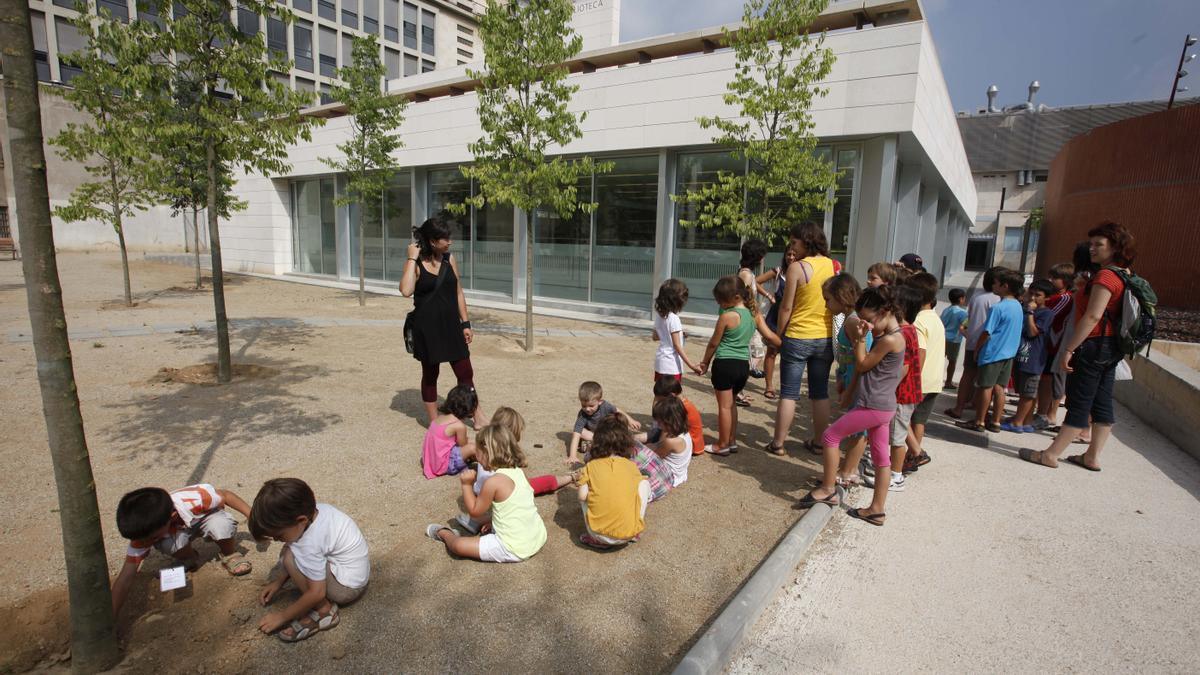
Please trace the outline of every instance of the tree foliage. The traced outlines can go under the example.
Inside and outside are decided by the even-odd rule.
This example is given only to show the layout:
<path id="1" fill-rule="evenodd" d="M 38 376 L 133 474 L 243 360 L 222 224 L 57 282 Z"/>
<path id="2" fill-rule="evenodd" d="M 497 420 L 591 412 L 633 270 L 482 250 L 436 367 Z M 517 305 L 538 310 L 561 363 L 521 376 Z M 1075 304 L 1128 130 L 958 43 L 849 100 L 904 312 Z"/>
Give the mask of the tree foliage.
<path id="1" fill-rule="evenodd" d="M 364 222 L 381 218 L 380 208 L 386 191 L 399 166 L 393 154 L 403 146 L 398 129 L 402 123 L 407 100 L 389 95 L 382 89 L 386 71 L 379 57 L 379 47 L 374 35 L 353 38 L 352 63 L 337 72 L 343 84 L 332 87 L 332 97 L 346 105 L 350 117 L 351 137 L 336 147 L 345 155 L 343 159 L 321 158 L 327 165 L 346 174 L 346 192 L 335 200 L 340 205 L 358 204 L 359 305 L 365 305 L 365 253 Z"/>
<path id="2" fill-rule="evenodd" d="M 724 41 L 735 51 L 736 69 L 723 98 L 726 105 L 736 109 L 737 116 L 697 118 L 702 128 L 715 130 L 714 142 L 728 149 L 736 159 L 745 160 L 749 170 L 743 173 L 721 172 L 717 181 L 672 198 L 681 203 L 692 205 L 698 210 L 695 220 L 681 221 L 681 225 L 715 229 L 742 237 L 781 238 L 792 224 L 809 216 L 812 211 L 831 207 L 828 194 L 838 175 L 830 163 L 814 153 L 818 140 L 812 133 L 813 125 L 810 109 L 814 100 L 828 92 L 816 84 L 829 75 L 835 56 L 824 45 L 824 33 L 814 38 L 807 31 L 829 0 L 745 0 L 742 28 L 724 30 Z"/>
<path id="3" fill-rule="evenodd" d="M 146 75 L 151 52 L 151 37 L 144 22 L 126 23 L 113 19 L 107 9 L 101 9 L 99 15 L 88 13 L 82 5 L 81 12 L 72 22 L 86 45 L 82 50 L 60 56 L 65 62 L 82 70 L 62 92 L 65 99 L 90 118 L 87 122 L 70 122 L 51 142 L 64 160 L 81 163 L 91 179 L 76 187 L 67 205 L 56 208 L 54 214 L 68 222 L 91 220 L 109 224 L 117 235 L 122 258 L 125 304 L 132 305 L 124 227 L 124 221 L 157 202 L 158 163 L 148 141 L 147 106 L 137 83 Z"/>
<path id="4" fill-rule="evenodd" d="M 510 204 L 526 212 L 526 351 L 532 350 L 533 239 L 534 231 L 533 212 L 540 207 L 551 208 L 566 218 L 580 209 L 590 213 L 597 204 L 579 201 L 576 187 L 580 178 L 611 169 L 611 163 L 595 163 L 590 157 L 568 158 L 561 156 L 546 158 L 551 149 L 561 149 L 582 136 L 580 125 L 587 113 L 573 113 L 567 108 L 579 85 L 568 84 L 566 61 L 578 54 L 583 42 L 569 25 L 575 6 L 568 0 L 527 0 L 504 3 L 488 0 L 486 12 L 479 23 L 485 56 L 484 71 L 468 70 L 468 75 L 480 79 L 478 113 L 483 135 L 469 146 L 476 163 L 461 168 L 463 175 L 476 181 L 479 190 L 466 202 L 480 209 L 486 204 Z"/>

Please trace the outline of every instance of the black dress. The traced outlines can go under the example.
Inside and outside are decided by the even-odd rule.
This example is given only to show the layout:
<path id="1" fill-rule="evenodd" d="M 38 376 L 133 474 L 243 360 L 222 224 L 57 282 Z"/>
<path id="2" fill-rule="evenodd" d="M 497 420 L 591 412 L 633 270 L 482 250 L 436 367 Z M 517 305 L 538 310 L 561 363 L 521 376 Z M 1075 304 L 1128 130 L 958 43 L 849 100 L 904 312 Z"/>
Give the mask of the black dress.
<path id="1" fill-rule="evenodd" d="M 441 285 L 437 290 L 437 276 L 428 271 L 423 262 L 418 262 L 418 276 L 414 290 L 414 305 L 413 328 L 414 357 L 423 363 L 432 364 L 458 361 L 470 356 L 460 323 L 458 308 L 458 278 L 450 264 L 450 255 L 446 254 L 442 261 L 445 277 Z"/>

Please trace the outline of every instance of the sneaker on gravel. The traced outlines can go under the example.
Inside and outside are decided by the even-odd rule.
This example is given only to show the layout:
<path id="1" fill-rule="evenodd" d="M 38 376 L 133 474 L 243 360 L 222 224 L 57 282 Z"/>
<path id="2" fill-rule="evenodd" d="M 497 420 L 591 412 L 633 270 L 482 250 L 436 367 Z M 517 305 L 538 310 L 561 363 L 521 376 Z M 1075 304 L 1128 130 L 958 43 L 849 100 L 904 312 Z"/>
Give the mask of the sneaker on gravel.
<path id="1" fill-rule="evenodd" d="M 897 492 L 904 491 L 906 486 L 906 479 L 903 474 L 895 475 L 894 473 L 889 485 L 889 492 Z"/>

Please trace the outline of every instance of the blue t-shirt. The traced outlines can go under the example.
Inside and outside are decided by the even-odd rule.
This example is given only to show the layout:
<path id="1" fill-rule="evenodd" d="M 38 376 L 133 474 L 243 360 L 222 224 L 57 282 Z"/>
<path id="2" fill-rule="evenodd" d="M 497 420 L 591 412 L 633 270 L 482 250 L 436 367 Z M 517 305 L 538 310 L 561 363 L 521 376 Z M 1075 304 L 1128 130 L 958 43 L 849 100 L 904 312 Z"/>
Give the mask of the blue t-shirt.
<path id="1" fill-rule="evenodd" d="M 966 308 L 958 305 L 952 305 L 941 312 L 941 319 L 945 328 L 946 342 L 957 343 L 962 341 L 965 336 L 960 332 L 960 328 L 967 319 L 968 315 Z"/>
<path id="2" fill-rule="evenodd" d="M 1030 374 L 1040 374 L 1044 372 L 1048 353 L 1048 344 L 1050 339 L 1054 314 L 1052 310 L 1043 307 L 1034 312 L 1034 322 L 1039 334 L 1033 337 L 1024 336 L 1016 358 L 1016 364 L 1019 372 Z"/>
<path id="3" fill-rule="evenodd" d="M 983 365 L 1015 358 L 1022 340 L 1024 314 L 1020 302 L 1013 298 L 1005 298 L 989 309 L 983 330 L 990 336 L 978 356 L 978 364 Z"/>

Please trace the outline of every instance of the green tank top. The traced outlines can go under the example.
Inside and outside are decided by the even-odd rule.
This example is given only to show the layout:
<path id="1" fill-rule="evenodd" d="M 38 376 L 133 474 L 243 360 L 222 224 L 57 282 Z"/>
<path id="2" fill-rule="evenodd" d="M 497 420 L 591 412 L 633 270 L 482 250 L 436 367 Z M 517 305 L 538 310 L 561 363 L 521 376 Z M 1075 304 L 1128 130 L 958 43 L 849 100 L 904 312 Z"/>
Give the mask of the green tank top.
<path id="1" fill-rule="evenodd" d="M 510 552 L 523 559 L 527 559 L 537 553 L 547 540 L 547 534 L 544 524 L 535 504 L 533 490 L 521 468 L 500 468 L 495 473 L 509 477 L 515 485 L 514 492 L 502 502 L 492 502 L 492 520 L 493 530 Z"/>
<path id="2" fill-rule="evenodd" d="M 719 316 L 732 311 L 738 314 L 740 321 L 738 325 L 725 331 L 714 355 L 714 359 L 729 359 L 750 360 L 750 341 L 756 329 L 754 321 L 750 311 L 743 306 L 721 309 Z"/>

